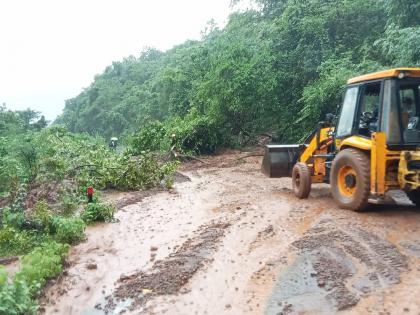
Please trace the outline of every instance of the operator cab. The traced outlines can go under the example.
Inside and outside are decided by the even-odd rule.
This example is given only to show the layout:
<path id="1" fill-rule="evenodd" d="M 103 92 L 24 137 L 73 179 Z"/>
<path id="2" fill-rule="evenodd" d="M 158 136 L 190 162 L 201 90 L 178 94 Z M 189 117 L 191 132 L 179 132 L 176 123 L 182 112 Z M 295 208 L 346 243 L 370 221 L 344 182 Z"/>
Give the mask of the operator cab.
<path id="1" fill-rule="evenodd" d="M 349 80 L 335 134 L 335 138 L 340 139 L 355 135 L 370 138 L 372 133 L 378 131 L 385 132 L 388 146 L 400 146 L 416 147 L 420 145 L 420 71 L 417 69 L 395 69 L 362 76 Z"/>

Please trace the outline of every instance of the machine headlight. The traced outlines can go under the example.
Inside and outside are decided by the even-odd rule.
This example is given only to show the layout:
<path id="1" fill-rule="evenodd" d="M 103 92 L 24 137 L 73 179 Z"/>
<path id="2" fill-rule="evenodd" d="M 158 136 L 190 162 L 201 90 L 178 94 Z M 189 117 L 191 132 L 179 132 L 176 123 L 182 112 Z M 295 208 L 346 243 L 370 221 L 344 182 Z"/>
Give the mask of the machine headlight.
<path id="1" fill-rule="evenodd" d="M 403 71 L 399 73 L 398 76 L 399 79 L 404 79 L 404 78 L 409 76 L 410 74 L 411 73 L 407 71 Z"/>

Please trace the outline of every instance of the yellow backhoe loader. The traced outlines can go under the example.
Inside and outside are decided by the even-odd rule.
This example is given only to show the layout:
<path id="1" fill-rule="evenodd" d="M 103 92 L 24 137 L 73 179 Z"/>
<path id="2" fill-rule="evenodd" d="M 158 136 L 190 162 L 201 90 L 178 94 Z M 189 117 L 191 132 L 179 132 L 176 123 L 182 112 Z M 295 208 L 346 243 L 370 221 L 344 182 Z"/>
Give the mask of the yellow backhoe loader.
<path id="1" fill-rule="evenodd" d="M 299 198 L 308 198 L 312 183 L 329 183 L 332 195 L 340 207 L 357 211 L 364 210 L 370 202 L 377 203 L 384 199 L 387 191 L 395 189 L 402 189 L 416 206 L 420 207 L 420 68 L 398 68 L 356 77 L 349 80 L 338 117 L 328 114 L 325 122 L 321 122 L 317 128 L 303 145 L 267 145 L 262 166 L 263 173 L 270 177 L 291 177 L 294 194 Z"/>

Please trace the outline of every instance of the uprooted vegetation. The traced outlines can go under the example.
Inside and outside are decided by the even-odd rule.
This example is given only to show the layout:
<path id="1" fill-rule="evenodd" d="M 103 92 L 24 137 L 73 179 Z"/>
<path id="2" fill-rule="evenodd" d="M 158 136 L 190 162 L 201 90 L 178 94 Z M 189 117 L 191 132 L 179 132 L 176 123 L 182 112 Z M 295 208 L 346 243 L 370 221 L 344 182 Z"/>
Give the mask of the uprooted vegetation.
<path id="1" fill-rule="evenodd" d="M 172 182 L 172 174 L 177 166 L 177 162 L 163 160 L 157 156 L 144 152 L 134 155 L 132 149 L 117 152 L 109 149 L 102 138 L 70 133 L 60 126 L 33 128 L 33 124 L 25 127 L 19 117 L 19 113 L 8 111 L 2 106 L 0 113 L 0 123 L 4 117 L 3 131 L 5 136 L 0 137 L 0 256 L 12 261 L 20 256 L 20 271 L 13 275 L 8 275 L 5 270 L 0 269 L 0 314 L 31 314 L 37 311 L 36 299 L 47 280 L 60 275 L 69 247 L 86 239 L 85 231 L 86 225 L 96 222 L 112 222 L 116 209 L 114 205 L 101 201 L 100 194 L 96 192 L 92 202 L 88 203 L 85 194 L 87 187 L 91 186 L 98 190 L 110 188 L 122 190 L 134 190 L 151 188 L 159 185 L 170 186 Z M 14 124 L 10 117 L 16 117 Z"/>

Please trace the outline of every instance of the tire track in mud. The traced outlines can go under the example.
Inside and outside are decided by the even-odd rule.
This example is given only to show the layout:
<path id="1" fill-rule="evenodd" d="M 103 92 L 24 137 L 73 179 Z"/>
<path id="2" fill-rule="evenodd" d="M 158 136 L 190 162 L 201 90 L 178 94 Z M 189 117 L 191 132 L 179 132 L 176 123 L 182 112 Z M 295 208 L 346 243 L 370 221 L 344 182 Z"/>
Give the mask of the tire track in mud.
<path id="1" fill-rule="evenodd" d="M 355 305 L 365 296 L 380 288 L 384 288 L 399 283 L 403 272 L 408 271 L 408 258 L 399 252 L 398 248 L 387 241 L 355 225 L 339 226 L 338 223 L 328 218 L 320 220 L 298 240 L 292 243 L 297 252 L 297 258 L 279 277 L 273 295 L 270 297 L 266 314 L 289 313 L 304 311 L 319 313 L 328 313 L 347 309 Z"/>
<path id="2" fill-rule="evenodd" d="M 225 234 L 227 228 L 231 227 L 231 222 L 213 221 L 199 227 L 195 233 L 194 237 L 190 238 L 185 242 L 174 252 L 164 259 L 156 261 L 150 269 L 145 271 L 140 271 L 134 274 L 127 276 L 121 276 L 112 295 L 106 297 L 106 302 L 104 306 L 99 304 L 95 306 L 98 310 L 102 310 L 105 314 L 112 313 L 117 308 L 125 308 L 128 310 L 138 310 L 145 306 L 146 303 L 156 297 L 164 295 L 174 295 L 180 293 L 186 293 L 185 286 L 194 275 L 198 271 L 206 265 L 212 262 L 212 254 L 217 250 L 218 246 Z"/>

